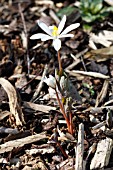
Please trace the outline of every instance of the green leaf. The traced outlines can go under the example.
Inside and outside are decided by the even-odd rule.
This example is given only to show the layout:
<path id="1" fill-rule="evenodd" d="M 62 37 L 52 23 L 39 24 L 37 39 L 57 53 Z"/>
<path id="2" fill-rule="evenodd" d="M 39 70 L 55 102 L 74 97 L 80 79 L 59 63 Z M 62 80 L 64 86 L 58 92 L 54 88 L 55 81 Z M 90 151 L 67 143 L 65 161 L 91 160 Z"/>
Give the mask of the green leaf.
<path id="1" fill-rule="evenodd" d="M 83 30 L 86 32 L 91 32 L 92 28 L 93 27 L 87 24 L 83 24 Z"/>
<path id="2" fill-rule="evenodd" d="M 64 16 L 62 15 L 67 15 L 68 16 L 73 12 L 77 9 L 76 8 L 71 6 L 66 6 L 68 7 L 65 7 L 61 9 L 57 12 L 57 16 L 61 18 Z"/>
<path id="3" fill-rule="evenodd" d="M 81 3 L 79 8 L 81 16 L 84 22 L 85 21 L 87 23 L 91 23 L 95 21 L 96 20 L 102 20 L 107 16 L 109 15 L 109 12 L 113 12 L 113 7 L 103 7 L 103 0 L 81 0 L 80 3 Z"/>
<path id="4" fill-rule="evenodd" d="M 98 14 L 96 13 L 100 12 L 101 8 L 102 10 L 103 5 L 101 3 L 97 5 L 93 8 L 92 13 L 93 14 Z"/>
<path id="5" fill-rule="evenodd" d="M 101 15 L 102 13 L 106 13 L 113 12 L 113 7 L 105 7 L 100 11 Z"/>
<path id="6" fill-rule="evenodd" d="M 83 83 L 83 86 L 89 89 L 90 87 L 88 83 Z"/>
<path id="7" fill-rule="evenodd" d="M 89 90 L 91 94 L 91 96 L 94 96 L 95 95 L 95 91 L 93 89 L 89 89 Z"/>
<path id="8" fill-rule="evenodd" d="M 87 13 L 87 15 L 82 15 L 82 18 L 85 22 L 90 23 L 96 20 L 98 17 L 97 15 L 92 15 L 91 13 Z"/>
<path id="9" fill-rule="evenodd" d="M 89 1 L 87 0 L 85 0 L 87 1 L 83 0 L 83 2 L 81 3 L 85 9 L 88 9 L 90 4 L 89 5 Z"/>

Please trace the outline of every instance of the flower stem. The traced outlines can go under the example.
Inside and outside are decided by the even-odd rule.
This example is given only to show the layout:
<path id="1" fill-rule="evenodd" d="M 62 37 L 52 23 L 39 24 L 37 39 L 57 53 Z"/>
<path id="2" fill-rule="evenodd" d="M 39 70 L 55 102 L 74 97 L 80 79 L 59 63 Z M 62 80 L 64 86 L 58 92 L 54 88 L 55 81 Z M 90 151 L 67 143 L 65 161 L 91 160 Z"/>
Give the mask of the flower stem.
<path id="1" fill-rule="evenodd" d="M 65 113 L 65 111 L 63 105 L 60 100 L 58 94 L 57 90 L 55 90 L 58 102 L 63 115 L 66 121 L 67 125 L 67 126 L 69 133 L 71 133 L 70 130 L 70 123 Z"/>
<path id="2" fill-rule="evenodd" d="M 73 129 L 72 116 L 72 112 L 69 113 L 70 125 L 70 132 L 73 136 Z"/>
<path id="3" fill-rule="evenodd" d="M 61 76 L 63 71 L 61 61 L 60 52 L 59 50 L 57 53 L 58 55 L 58 57 L 59 69 L 60 74 Z"/>
<path id="4" fill-rule="evenodd" d="M 59 147 L 62 153 L 67 160 L 68 156 L 64 150 L 63 149 L 59 142 L 57 142 L 57 144 Z"/>

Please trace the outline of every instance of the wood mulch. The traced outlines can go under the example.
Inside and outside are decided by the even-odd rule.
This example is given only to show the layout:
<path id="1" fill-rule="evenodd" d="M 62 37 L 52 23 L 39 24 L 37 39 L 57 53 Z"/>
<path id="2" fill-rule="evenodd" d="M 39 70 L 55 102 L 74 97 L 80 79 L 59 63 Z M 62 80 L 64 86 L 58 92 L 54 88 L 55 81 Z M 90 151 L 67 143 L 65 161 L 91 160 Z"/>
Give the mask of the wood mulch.
<path id="1" fill-rule="evenodd" d="M 37 169 L 46 170 L 75 170 L 82 170 L 99 169 L 103 168 L 107 170 L 112 169 L 113 165 L 113 120 L 112 116 L 113 108 L 113 38 L 111 38 L 113 33 L 113 18 L 111 13 L 104 21 L 99 22 L 97 21 L 93 23 L 93 28 L 91 33 L 85 32 L 82 26 L 83 22 L 78 11 L 75 8 L 67 17 L 66 26 L 77 22 L 81 23 L 80 27 L 73 31 L 74 38 L 68 38 L 62 39 L 61 57 L 63 69 L 70 79 L 71 88 L 70 94 L 73 99 L 72 108 L 74 132 L 74 135 L 69 134 L 67 128 L 66 123 L 60 111 L 59 106 L 54 95 L 52 98 L 48 91 L 48 87 L 43 81 L 44 76 L 54 75 L 55 68 L 58 68 L 57 54 L 52 45 L 50 40 L 42 43 L 40 40 L 30 40 L 30 36 L 36 33 L 43 33 L 37 23 L 39 19 L 49 25 L 58 24 L 61 18 L 57 16 L 58 11 L 64 7 L 75 5 L 73 0 L 60 1 L 44 0 L 26 0 L 22 1 L 16 0 L 9 0 L 7 1 L 1 0 L 0 5 L 0 170 L 33 170 Z M 105 42 L 100 42 L 101 36 L 96 43 L 95 36 L 99 37 L 100 31 L 111 31 L 103 33 Z M 93 42 L 97 49 L 92 49 L 91 41 Z M 53 140 L 56 136 L 57 140 Z"/>

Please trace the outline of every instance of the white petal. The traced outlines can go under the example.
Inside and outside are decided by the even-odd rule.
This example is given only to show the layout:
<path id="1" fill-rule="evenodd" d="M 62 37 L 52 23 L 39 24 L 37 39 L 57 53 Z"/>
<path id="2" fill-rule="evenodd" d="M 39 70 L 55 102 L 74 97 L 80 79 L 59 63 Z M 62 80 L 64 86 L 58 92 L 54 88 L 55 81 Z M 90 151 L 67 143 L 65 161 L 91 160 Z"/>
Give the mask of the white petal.
<path id="1" fill-rule="evenodd" d="M 51 75 L 49 75 L 49 78 L 45 77 L 43 81 L 50 87 L 54 89 L 56 88 L 56 82 L 55 78 Z"/>
<path id="2" fill-rule="evenodd" d="M 59 35 L 58 38 L 63 38 L 70 37 L 74 37 L 74 34 L 62 34 L 64 35 Z"/>
<path id="3" fill-rule="evenodd" d="M 75 29 L 80 26 L 80 23 L 74 23 L 76 24 L 72 24 L 65 29 L 60 35 L 66 34 L 71 31 Z"/>
<path id="4" fill-rule="evenodd" d="M 33 35 L 29 38 L 32 39 L 41 39 L 47 36 L 49 35 L 47 35 L 42 33 L 38 33 Z"/>
<path id="5" fill-rule="evenodd" d="M 54 38 L 48 35 L 46 35 L 40 39 L 43 41 L 46 41 Z"/>
<path id="6" fill-rule="evenodd" d="M 53 88 L 49 87 L 48 90 L 50 98 L 55 99 L 57 99 L 55 90 Z"/>
<path id="7" fill-rule="evenodd" d="M 53 45 L 56 51 L 60 51 L 59 50 L 61 47 L 61 40 L 59 39 L 54 39 L 53 41 Z"/>
<path id="8" fill-rule="evenodd" d="M 59 35 L 60 34 L 64 27 L 66 20 L 66 15 L 64 15 L 60 23 L 59 22 L 58 30 Z"/>
<path id="9" fill-rule="evenodd" d="M 52 35 L 50 30 L 48 26 L 44 23 L 40 21 L 38 21 L 38 23 L 39 27 L 49 35 L 51 36 Z"/>
<path id="10" fill-rule="evenodd" d="M 54 84 L 56 85 L 56 79 L 51 75 L 49 75 L 49 78 L 53 83 Z"/>

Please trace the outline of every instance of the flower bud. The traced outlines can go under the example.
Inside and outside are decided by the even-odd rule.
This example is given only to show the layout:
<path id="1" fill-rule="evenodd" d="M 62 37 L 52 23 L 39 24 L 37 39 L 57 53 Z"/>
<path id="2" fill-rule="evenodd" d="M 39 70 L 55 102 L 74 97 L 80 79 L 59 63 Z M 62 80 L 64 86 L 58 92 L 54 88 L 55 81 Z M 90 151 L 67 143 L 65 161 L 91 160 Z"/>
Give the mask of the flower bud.
<path id="1" fill-rule="evenodd" d="M 45 83 L 50 87 L 54 89 L 56 89 L 56 79 L 51 75 L 49 75 L 49 78 L 45 77 L 44 80 Z"/>

